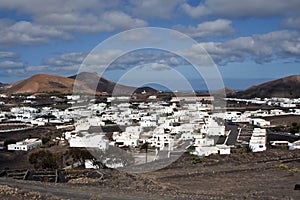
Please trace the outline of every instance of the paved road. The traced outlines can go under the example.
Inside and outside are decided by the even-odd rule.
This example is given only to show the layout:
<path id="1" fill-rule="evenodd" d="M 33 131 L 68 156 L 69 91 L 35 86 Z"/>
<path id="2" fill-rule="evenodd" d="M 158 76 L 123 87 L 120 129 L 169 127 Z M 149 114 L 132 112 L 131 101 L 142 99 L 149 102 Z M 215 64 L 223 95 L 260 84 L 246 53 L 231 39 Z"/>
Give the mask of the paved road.
<path id="1" fill-rule="evenodd" d="M 93 186 L 77 186 L 66 184 L 50 183 L 46 183 L 31 181 L 22 181 L 5 178 L 0 178 L 0 185 L 7 185 L 14 188 L 19 188 L 25 191 L 32 191 L 56 196 L 62 198 L 75 200 L 90 199 L 93 197 L 100 197 L 105 200 L 133 200 L 131 199 L 140 200 L 146 200 L 151 199 L 155 200 L 160 199 L 164 200 L 171 199 L 175 199 L 171 197 L 164 197 L 156 195 L 152 195 L 149 193 L 134 192 L 130 192 L 130 194 L 122 192 L 115 190 L 111 190 Z"/>
<path id="2" fill-rule="evenodd" d="M 238 135 L 239 130 L 237 126 L 235 125 L 226 125 L 226 130 L 230 130 L 231 131 L 226 142 L 226 145 L 235 145 Z"/>

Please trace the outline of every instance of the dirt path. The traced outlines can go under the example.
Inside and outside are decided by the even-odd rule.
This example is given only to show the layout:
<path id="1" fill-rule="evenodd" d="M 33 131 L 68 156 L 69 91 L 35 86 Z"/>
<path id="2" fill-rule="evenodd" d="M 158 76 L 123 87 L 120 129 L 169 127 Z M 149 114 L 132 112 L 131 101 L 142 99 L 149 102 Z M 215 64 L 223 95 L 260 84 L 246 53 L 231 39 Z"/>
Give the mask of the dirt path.
<path id="1" fill-rule="evenodd" d="M 0 178 L 0 185 L 6 185 L 12 188 L 18 188 L 23 191 L 30 192 L 36 192 L 53 196 L 60 199 L 69 199 L 80 200 L 84 199 L 119 200 L 133 200 L 131 199 L 140 200 L 149 200 L 154 199 L 152 200 L 163 199 L 161 200 L 168 199 L 176 199 L 171 197 L 164 197 L 155 195 L 151 195 L 146 193 L 141 193 L 137 192 L 137 193 L 126 194 L 120 191 L 116 191 L 90 186 L 78 186 L 66 184 L 43 183 L 39 182 L 29 181 L 20 181 L 4 178 Z"/>

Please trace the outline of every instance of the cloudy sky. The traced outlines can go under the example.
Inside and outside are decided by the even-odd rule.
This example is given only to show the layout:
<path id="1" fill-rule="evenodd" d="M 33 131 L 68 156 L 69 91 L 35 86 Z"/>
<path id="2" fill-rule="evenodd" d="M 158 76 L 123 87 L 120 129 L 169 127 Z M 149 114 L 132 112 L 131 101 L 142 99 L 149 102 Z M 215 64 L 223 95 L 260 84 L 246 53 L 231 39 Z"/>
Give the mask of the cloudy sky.
<path id="1" fill-rule="evenodd" d="M 76 73 L 84 60 L 97 45 L 114 35 L 129 29 L 145 27 L 161 27 L 179 31 L 189 36 L 199 43 L 213 60 L 220 72 L 226 86 L 237 89 L 243 89 L 256 84 L 290 75 L 300 74 L 300 0 L 270 0 L 266 1 L 256 0 L 207 0 L 199 1 L 177 0 L 153 0 L 149 1 L 129 0 L 84 0 L 53 0 L 49 1 L 35 0 L 0 0 L 0 82 L 8 83 L 26 78 L 39 73 L 44 73 L 68 76 Z M 175 69 L 195 82 L 197 78 L 193 76 L 193 72 L 187 67 L 187 63 L 170 52 L 151 50 L 134 51 L 125 55 L 112 64 L 105 76 L 115 81 L 125 72 L 137 65 L 157 71 L 168 71 Z M 100 54 L 92 56 L 94 66 L 101 68 L 103 64 L 121 50 L 117 49 L 108 49 Z M 147 29 L 134 34 L 126 36 L 126 40 L 136 43 L 140 40 L 148 39 Z M 197 45 L 182 51 L 197 58 Z"/>

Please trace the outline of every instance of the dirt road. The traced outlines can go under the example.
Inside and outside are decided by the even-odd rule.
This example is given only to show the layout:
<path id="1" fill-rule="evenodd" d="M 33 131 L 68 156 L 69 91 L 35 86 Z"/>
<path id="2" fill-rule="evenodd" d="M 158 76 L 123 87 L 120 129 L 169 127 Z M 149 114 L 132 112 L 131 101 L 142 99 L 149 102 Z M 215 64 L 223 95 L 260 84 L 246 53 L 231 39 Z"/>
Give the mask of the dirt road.
<path id="1" fill-rule="evenodd" d="M 49 195 L 61 199 L 69 199 L 80 200 L 85 199 L 118 200 L 133 200 L 131 199 L 139 200 L 164 199 L 162 200 L 173 199 L 180 199 L 176 198 L 158 196 L 154 194 L 152 196 L 148 193 L 143 193 L 135 192 L 137 193 L 126 194 L 121 191 L 105 189 L 93 186 L 79 186 L 66 184 L 44 183 L 32 181 L 22 181 L 4 178 L 0 178 L 0 185 L 6 185 L 12 188 L 20 188 L 23 192 L 31 191 Z"/>

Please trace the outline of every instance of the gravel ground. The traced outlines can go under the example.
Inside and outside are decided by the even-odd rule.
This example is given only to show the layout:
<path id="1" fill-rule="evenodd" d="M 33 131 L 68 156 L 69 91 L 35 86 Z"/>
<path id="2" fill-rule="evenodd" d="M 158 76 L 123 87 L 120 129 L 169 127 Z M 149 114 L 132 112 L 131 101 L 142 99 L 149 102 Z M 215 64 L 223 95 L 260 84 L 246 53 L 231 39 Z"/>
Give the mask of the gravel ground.
<path id="1" fill-rule="evenodd" d="M 66 172 L 67 183 L 63 184 L 45 183 L 30 181 L 18 181 L 5 178 L 0 178 L 0 185 L 7 185 L 13 190 L 15 189 L 28 192 L 36 192 L 40 195 L 51 195 L 56 198 L 69 199 L 171 199 L 256 199 L 300 199 L 300 190 L 294 190 L 295 184 L 300 184 L 300 151 L 269 150 L 268 152 L 256 153 L 233 154 L 226 156 L 214 155 L 204 159 L 197 159 L 185 153 L 181 158 L 169 166 L 163 169 L 154 172 L 142 174 L 130 174 L 111 169 L 91 170 L 74 170 Z M 44 199 L 41 196 L 36 199 Z"/>

